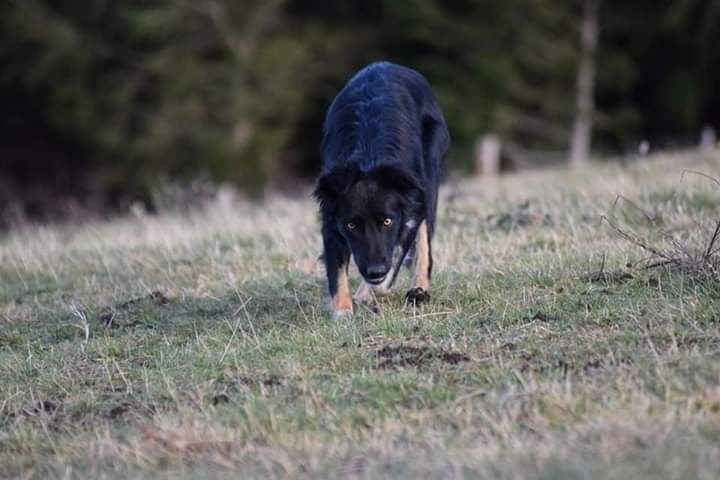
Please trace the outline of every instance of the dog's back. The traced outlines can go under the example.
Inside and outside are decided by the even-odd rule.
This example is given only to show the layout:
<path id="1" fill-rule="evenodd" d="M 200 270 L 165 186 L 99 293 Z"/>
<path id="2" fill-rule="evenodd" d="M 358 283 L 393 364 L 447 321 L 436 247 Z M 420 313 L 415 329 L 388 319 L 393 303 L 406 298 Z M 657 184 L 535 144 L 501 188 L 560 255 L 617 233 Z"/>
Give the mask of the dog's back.
<path id="1" fill-rule="evenodd" d="M 323 153 L 323 172 L 351 164 L 356 164 L 362 172 L 383 164 L 399 164 L 415 173 L 420 180 L 427 185 L 438 184 L 440 176 L 442 160 L 449 144 L 449 135 L 440 109 L 425 78 L 414 70 L 387 62 L 372 63 L 360 71 L 352 78 L 337 96 L 328 110 L 325 121 L 322 147 Z M 438 152 L 428 152 L 435 148 Z"/>

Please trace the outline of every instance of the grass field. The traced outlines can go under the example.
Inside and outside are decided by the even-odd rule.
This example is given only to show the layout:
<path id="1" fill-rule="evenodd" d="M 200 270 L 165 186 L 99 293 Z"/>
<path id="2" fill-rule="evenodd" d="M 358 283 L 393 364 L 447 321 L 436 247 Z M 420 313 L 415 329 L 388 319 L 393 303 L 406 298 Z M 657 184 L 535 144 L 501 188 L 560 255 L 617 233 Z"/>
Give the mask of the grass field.
<path id="1" fill-rule="evenodd" d="M 439 213 L 432 303 L 417 308 L 402 303 L 410 273 L 402 273 L 396 294 L 383 301 L 379 315 L 356 308 L 355 317 L 333 321 L 324 311 L 321 245 L 312 200 L 272 198 L 260 205 L 224 201 L 199 212 L 136 216 L 78 226 L 29 227 L 0 236 L 0 478 L 358 478 L 399 477 L 536 479 L 591 478 L 717 478 L 720 467 L 720 283 L 673 268 L 638 269 L 648 253 L 622 236 L 600 217 L 610 214 L 619 227 L 664 247 L 703 251 L 720 214 L 720 187 L 700 175 L 682 175 L 685 168 L 720 177 L 720 158 L 685 155 L 663 156 L 631 167 L 595 166 L 581 172 L 549 171 L 518 174 L 490 183 L 450 182 L 444 189 Z"/>

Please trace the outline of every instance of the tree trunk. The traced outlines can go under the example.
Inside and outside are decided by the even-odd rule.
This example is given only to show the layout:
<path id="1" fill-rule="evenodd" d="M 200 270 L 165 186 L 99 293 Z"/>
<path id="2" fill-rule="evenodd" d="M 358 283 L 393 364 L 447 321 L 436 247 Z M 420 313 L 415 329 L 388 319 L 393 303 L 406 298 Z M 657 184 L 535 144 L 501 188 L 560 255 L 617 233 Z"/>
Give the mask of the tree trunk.
<path id="1" fill-rule="evenodd" d="M 705 125 L 702 130 L 701 135 L 700 146 L 700 150 L 705 153 L 709 153 L 713 152 L 716 148 L 717 137 L 715 129 L 710 125 Z"/>
<path id="2" fill-rule="evenodd" d="M 570 141 L 570 151 L 569 162 L 572 167 L 580 167 L 586 164 L 589 157 L 593 124 L 594 106 L 595 56 L 598 39 L 598 9 L 601 0 L 584 0 L 581 33 L 581 50 L 576 89 L 576 113 Z"/>
<path id="3" fill-rule="evenodd" d="M 485 134 L 476 142 L 475 149 L 475 168 L 476 174 L 485 177 L 495 177 L 499 175 L 500 171 L 500 152 L 501 146 L 499 138 L 494 134 Z"/>

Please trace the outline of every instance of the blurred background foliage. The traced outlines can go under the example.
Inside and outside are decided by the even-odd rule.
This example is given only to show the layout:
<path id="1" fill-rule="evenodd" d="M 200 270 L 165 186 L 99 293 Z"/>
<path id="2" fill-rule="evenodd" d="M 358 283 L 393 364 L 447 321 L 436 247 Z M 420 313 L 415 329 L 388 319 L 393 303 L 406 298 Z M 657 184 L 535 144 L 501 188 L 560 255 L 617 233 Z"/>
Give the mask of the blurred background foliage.
<path id="1" fill-rule="evenodd" d="M 40 214 L 67 202 L 107 208 L 138 199 L 149 201 L 149 192 L 160 182 L 199 179 L 233 183 L 253 194 L 268 186 L 288 189 L 317 172 L 322 121 L 327 105 L 353 72 L 372 60 L 386 59 L 416 68 L 428 77 L 445 112 L 454 141 L 449 165 L 469 169 L 476 138 L 486 132 L 496 132 L 504 141 L 530 151 L 566 151 L 574 112 L 582 4 L 580 0 L 370 0 L 359 2 L 351 0 L 132 0 L 122 1 L 1 0 L 0 11 L 0 206 L 21 205 L 27 212 Z M 720 123 L 720 0 L 603 0 L 599 13 L 600 32 L 595 93 L 596 109 L 594 151 L 615 156 L 633 150 L 642 138 L 661 146 L 681 146 L 695 141 L 703 125 Z"/>

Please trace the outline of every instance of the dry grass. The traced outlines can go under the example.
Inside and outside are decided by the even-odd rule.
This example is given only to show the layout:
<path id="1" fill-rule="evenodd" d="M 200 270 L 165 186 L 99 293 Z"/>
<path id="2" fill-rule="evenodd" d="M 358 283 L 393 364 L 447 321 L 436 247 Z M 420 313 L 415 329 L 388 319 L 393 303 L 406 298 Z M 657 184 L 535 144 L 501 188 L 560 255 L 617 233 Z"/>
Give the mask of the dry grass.
<path id="1" fill-rule="evenodd" d="M 631 227 L 627 228 L 622 227 L 614 212 L 609 216 L 602 217 L 621 237 L 645 252 L 647 256 L 631 268 L 647 270 L 663 267 L 668 267 L 694 281 L 715 283 L 720 281 L 720 246 L 718 242 L 720 235 L 720 219 L 715 220 L 710 225 L 711 229 L 701 223 L 697 223 L 696 228 L 664 228 L 664 221 L 662 214 L 648 211 L 624 196 L 618 196 L 616 203 L 623 202 L 643 218 L 642 225 L 652 227 L 646 232 L 639 232 Z M 720 188 L 720 180 L 701 172 L 693 171 L 683 171 L 683 178 L 686 173 L 698 175 L 712 182 Z M 626 279 L 631 275 L 625 272 L 613 276 L 617 278 Z M 599 276 L 607 279 L 608 275 L 601 269 Z M 707 235 L 706 243 L 701 243 L 702 235 Z M 623 211 L 623 215 L 627 218 L 627 211 Z"/>
<path id="2" fill-rule="evenodd" d="M 616 226 L 659 244 L 670 238 L 687 249 L 707 246 L 720 213 L 720 190 L 699 176 L 681 178 L 684 168 L 720 176 L 720 159 L 678 154 L 628 168 L 598 165 L 585 172 L 531 172 L 488 183 L 463 182 L 445 187 L 441 203 L 432 304 L 414 310 L 402 301 L 407 274 L 397 294 L 384 301 L 380 315 L 364 312 L 334 323 L 322 310 L 323 273 L 317 259 L 321 249 L 312 201 L 271 198 L 260 206 L 227 198 L 206 210 L 188 214 L 140 215 L 77 227 L 32 227 L 0 237 L 0 478 L 268 478 L 478 477 L 483 478 L 715 478 L 720 466 L 720 288 L 715 280 L 699 281 L 682 268 L 627 269 L 647 259 L 647 253 L 600 220 L 611 213 Z M 651 216 L 638 214 L 638 208 L 612 209 L 621 194 Z"/>

